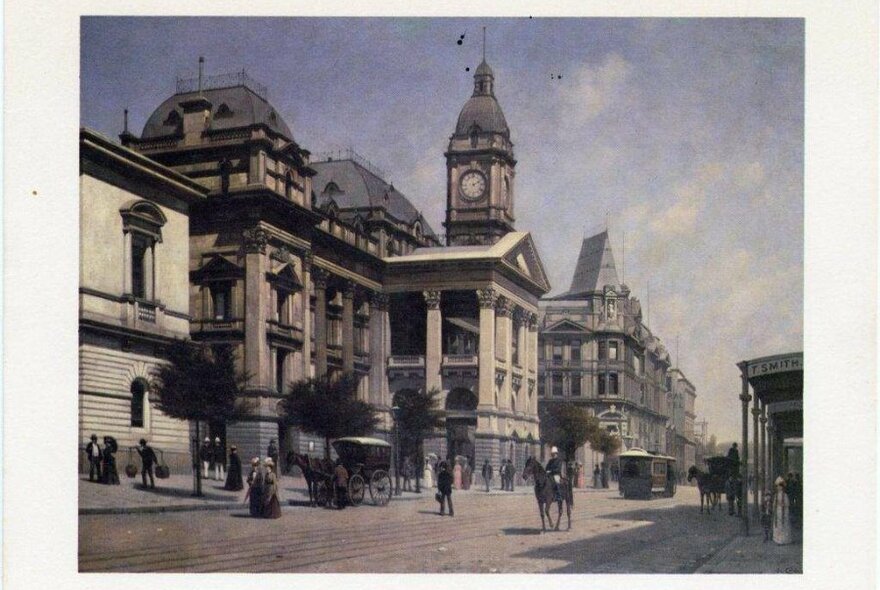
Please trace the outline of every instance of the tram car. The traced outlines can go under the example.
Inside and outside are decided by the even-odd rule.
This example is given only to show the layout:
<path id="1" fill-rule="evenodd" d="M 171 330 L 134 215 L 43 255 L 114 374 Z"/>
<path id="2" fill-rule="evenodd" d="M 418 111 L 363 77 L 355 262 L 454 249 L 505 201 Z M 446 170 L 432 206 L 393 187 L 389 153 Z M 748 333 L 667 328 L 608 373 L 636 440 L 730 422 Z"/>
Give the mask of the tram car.
<path id="1" fill-rule="evenodd" d="M 676 490 L 676 459 L 672 457 L 648 452 L 640 448 L 633 448 L 619 455 L 619 465 L 620 469 L 619 488 L 620 493 L 624 498 L 645 499 L 651 499 L 655 497 L 673 497 Z"/>

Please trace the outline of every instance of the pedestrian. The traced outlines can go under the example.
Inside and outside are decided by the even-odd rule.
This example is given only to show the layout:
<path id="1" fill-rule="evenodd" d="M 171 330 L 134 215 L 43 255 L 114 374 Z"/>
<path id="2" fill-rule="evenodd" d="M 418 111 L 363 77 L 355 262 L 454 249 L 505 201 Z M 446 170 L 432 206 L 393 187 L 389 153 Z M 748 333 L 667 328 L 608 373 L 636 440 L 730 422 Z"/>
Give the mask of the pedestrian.
<path id="1" fill-rule="evenodd" d="M 515 479 L 517 471 L 516 468 L 511 459 L 508 459 L 508 491 L 515 491 Z"/>
<path id="2" fill-rule="evenodd" d="M 608 480 L 608 468 L 605 462 L 601 462 L 601 486 L 603 489 L 609 487 Z"/>
<path id="3" fill-rule="evenodd" d="M 242 470 L 242 465 L 235 445 L 230 446 L 229 466 L 224 487 L 224 489 L 232 491 L 238 491 L 243 489 Z"/>
<path id="4" fill-rule="evenodd" d="M 441 461 L 438 466 L 437 483 L 438 490 L 436 498 L 440 504 L 440 515 L 443 516 L 445 512 L 445 505 L 448 504 L 449 512 L 450 516 L 454 516 L 453 506 L 451 498 L 453 485 L 453 476 L 450 472 L 446 461 Z"/>
<path id="5" fill-rule="evenodd" d="M 784 545 L 792 543 L 791 516 L 790 501 L 785 489 L 785 480 L 780 476 L 775 481 L 776 490 L 773 499 L 772 521 L 773 533 L 773 541 L 779 545 Z"/>
<path id="6" fill-rule="evenodd" d="M 212 452 L 212 456 L 214 468 L 214 478 L 219 481 L 224 481 L 226 476 L 225 472 L 227 460 L 225 446 L 219 437 L 215 437 Z"/>
<path id="7" fill-rule="evenodd" d="M 423 480 L 422 485 L 427 488 L 432 488 L 434 485 L 434 473 L 432 465 L 429 457 L 426 457 L 424 461 L 423 476 Z"/>
<path id="8" fill-rule="evenodd" d="M 349 480 L 348 471 L 342 463 L 341 459 L 337 459 L 333 474 L 333 479 L 335 491 L 335 497 L 338 510 L 344 509 L 347 503 L 348 493 L 348 482 Z"/>
<path id="9" fill-rule="evenodd" d="M 794 529 L 801 529 L 803 508 L 802 506 L 803 492 L 802 480 L 800 474 L 796 472 L 793 477 L 791 489 L 789 493 L 792 507 L 792 523 Z"/>
<path id="10" fill-rule="evenodd" d="M 251 470 L 247 478 L 248 490 L 245 496 L 245 501 L 250 500 L 249 509 L 251 517 L 260 517 L 262 512 L 263 480 L 263 474 L 260 468 L 260 459 L 255 457 L 251 461 Z"/>
<path id="11" fill-rule="evenodd" d="M 203 474 L 203 479 L 209 479 L 209 472 L 213 458 L 213 449 L 212 449 L 209 436 L 205 438 L 199 450 L 199 458 L 202 463 Z"/>
<path id="12" fill-rule="evenodd" d="M 278 483 L 277 476 L 274 470 L 275 463 L 271 457 L 267 457 L 265 461 L 265 472 L 263 484 L 263 518 L 276 519 L 281 517 L 281 507 L 279 497 Z"/>
<path id="13" fill-rule="evenodd" d="M 91 434 L 90 441 L 86 446 L 85 450 L 89 464 L 89 481 L 96 481 L 101 482 L 102 478 L 102 471 L 101 467 L 102 457 L 102 450 L 96 434 Z"/>
<path id="14" fill-rule="evenodd" d="M 490 490 L 490 484 L 493 477 L 493 469 L 490 463 L 488 458 L 486 458 L 483 465 L 481 473 L 483 479 L 485 484 L 487 494 Z"/>
<path id="15" fill-rule="evenodd" d="M 728 506 L 728 515 L 735 515 L 735 506 L 737 497 L 739 494 L 738 483 L 731 472 L 725 483 L 725 493 Z"/>
<path id="16" fill-rule="evenodd" d="M 102 454 L 102 483 L 109 485 L 119 485 L 120 482 L 116 466 L 115 454 L 118 449 L 118 445 L 114 437 L 108 436 L 103 437 L 104 447 Z"/>
<path id="17" fill-rule="evenodd" d="M 507 491 L 507 479 L 506 460 L 502 459 L 500 463 L 498 471 L 499 471 L 500 481 L 502 491 Z"/>
<path id="18" fill-rule="evenodd" d="M 413 474 L 412 464 L 410 459 L 407 455 L 403 460 L 403 465 L 402 469 L 403 475 L 403 491 L 412 491 L 411 478 Z"/>
<path id="19" fill-rule="evenodd" d="M 619 481 L 619 466 L 617 462 L 611 464 L 610 468 L 611 480 L 613 482 Z M 604 487 L 608 487 L 607 485 Z"/>
<path id="20" fill-rule="evenodd" d="M 599 465 L 596 465 L 593 472 L 593 487 L 597 489 L 601 487 L 601 476 L 600 469 Z"/>
<path id="21" fill-rule="evenodd" d="M 462 489 L 469 490 L 471 485 L 472 477 L 472 470 L 469 461 L 465 458 L 463 459 L 462 478 Z"/>
<path id="22" fill-rule="evenodd" d="M 277 465 L 279 460 L 279 450 L 275 438 L 271 438 L 267 449 L 267 453 L 268 457 L 272 460 L 275 465 Z"/>
<path id="23" fill-rule="evenodd" d="M 141 438 L 138 446 L 137 451 L 142 461 L 142 471 L 141 469 L 142 483 L 143 487 L 147 488 L 147 476 L 149 476 L 150 484 L 150 489 L 155 489 L 154 474 L 154 464 L 158 462 L 154 450 L 147 443 L 146 439 Z"/>
<path id="24" fill-rule="evenodd" d="M 772 494 L 769 492 L 764 492 L 761 511 L 761 523 L 764 533 L 764 540 L 765 544 L 769 540 L 772 526 Z"/>
<path id="25" fill-rule="evenodd" d="M 453 470 L 453 485 L 455 489 L 460 490 L 462 489 L 462 467 L 461 462 L 459 457 L 455 457 L 454 461 L 455 463 Z"/>

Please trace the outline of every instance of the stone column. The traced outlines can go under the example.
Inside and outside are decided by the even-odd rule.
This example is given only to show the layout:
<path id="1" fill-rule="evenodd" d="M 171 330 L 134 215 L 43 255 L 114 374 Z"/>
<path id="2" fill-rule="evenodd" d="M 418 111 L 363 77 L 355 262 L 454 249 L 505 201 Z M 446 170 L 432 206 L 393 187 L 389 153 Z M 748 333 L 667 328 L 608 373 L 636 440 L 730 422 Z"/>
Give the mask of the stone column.
<path id="1" fill-rule="evenodd" d="M 754 457 L 752 470 L 753 484 L 753 501 L 755 509 L 755 514 L 760 514 L 759 485 L 759 469 L 761 458 L 759 443 L 759 421 L 760 413 L 758 396 L 754 395 L 753 406 L 751 411 L 753 418 L 753 445 Z"/>
<path id="2" fill-rule="evenodd" d="M 330 274 L 325 270 L 315 266 L 312 271 L 312 280 L 314 281 L 316 298 L 315 311 L 315 368 L 316 378 L 325 375 L 327 371 L 327 319 L 326 290 Z"/>
<path id="3" fill-rule="evenodd" d="M 265 286 L 267 233 L 262 228 L 254 227 L 243 231 L 245 253 L 245 369 L 250 375 L 250 387 L 264 390 L 268 388 L 269 358 L 266 333 L 267 305 L 264 299 Z"/>
<path id="4" fill-rule="evenodd" d="M 425 385 L 427 392 L 435 388 L 442 389 L 440 372 L 442 357 L 442 313 L 440 307 L 442 291 L 437 290 L 431 290 L 422 292 L 427 305 L 425 369 L 426 378 Z"/>
<path id="5" fill-rule="evenodd" d="M 388 406 L 388 384 L 386 368 L 387 348 L 389 320 L 388 316 L 389 296 L 383 293 L 372 293 L 370 301 L 370 347 L 369 402 L 379 406 Z"/>
<path id="6" fill-rule="evenodd" d="M 478 301 L 480 309 L 479 358 L 479 409 L 484 410 L 494 409 L 495 351 L 495 314 L 496 292 L 491 288 L 477 290 Z"/>
<path id="7" fill-rule="evenodd" d="M 499 296 L 496 303 L 497 340 L 496 344 L 497 354 L 496 358 L 505 364 L 505 377 L 500 387 L 499 398 L 499 409 L 510 410 L 511 380 L 511 318 L 514 307 L 513 303 L 504 296 Z"/>
<path id="8" fill-rule="evenodd" d="M 528 314 L 528 338 L 531 342 L 529 346 L 529 370 L 534 372 L 536 387 L 538 387 L 537 380 L 543 378 L 538 368 L 538 348 L 539 344 L 538 331 L 538 318 L 537 314 L 532 312 Z M 537 391 L 532 391 L 530 413 L 533 417 L 538 415 L 538 400 Z"/>
<path id="9" fill-rule="evenodd" d="M 151 301 L 156 299 L 155 295 L 154 286 L 153 264 L 154 262 L 154 244 L 152 244 L 145 249 L 143 264 L 144 284 L 144 299 Z"/>
<path id="10" fill-rule="evenodd" d="M 529 364 L 529 344 L 527 339 L 525 326 L 528 314 L 521 307 L 516 307 L 513 316 L 513 337 L 516 338 L 519 353 L 518 364 L 527 374 Z"/>
<path id="11" fill-rule="evenodd" d="M 123 279 L 123 293 L 128 294 L 132 294 L 133 287 L 132 280 L 132 235 L 130 231 L 124 231 L 124 257 L 123 266 L 124 270 Z"/>
<path id="12" fill-rule="evenodd" d="M 311 269 L 313 260 L 313 256 L 309 251 L 302 254 L 302 270 L 303 292 L 302 317 L 302 325 L 303 343 L 302 347 L 303 367 L 303 378 L 308 379 L 311 374 L 311 355 L 312 347 L 311 338 L 312 334 L 311 317 L 310 287 L 311 283 Z"/>
<path id="13" fill-rule="evenodd" d="M 759 420 L 761 425 L 760 432 L 760 486 L 757 488 L 763 492 L 769 490 L 768 473 L 767 433 L 767 428 L 766 403 L 762 403 L 760 411 L 761 412 Z"/>
<path id="14" fill-rule="evenodd" d="M 343 371 L 351 373 L 354 369 L 354 300 L 356 285 L 350 281 L 346 281 L 343 286 L 343 291 L 342 344 L 342 351 Z"/>
<path id="15" fill-rule="evenodd" d="M 745 535 L 748 536 L 749 532 L 749 527 L 747 481 L 748 449 L 748 414 L 749 410 L 748 406 L 751 399 L 749 392 L 749 385 L 747 377 L 747 366 L 743 364 L 741 377 L 742 383 L 742 389 L 739 398 L 742 405 L 742 438 L 741 467 L 740 471 L 741 479 L 741 495 L 743 506 L 742 516 Z"/>

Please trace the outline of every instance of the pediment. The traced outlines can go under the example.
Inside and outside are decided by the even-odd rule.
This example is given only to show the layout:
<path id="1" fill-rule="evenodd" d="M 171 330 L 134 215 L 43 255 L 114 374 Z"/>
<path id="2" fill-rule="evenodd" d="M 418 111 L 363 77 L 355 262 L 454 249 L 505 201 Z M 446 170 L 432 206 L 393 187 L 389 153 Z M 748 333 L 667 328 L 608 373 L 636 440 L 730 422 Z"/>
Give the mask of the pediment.
<path id="1" fill-rule="evenodd" d="M 543 264 L 538 256 L 537 249 L 530 234 L 525 234 L 523 238 L 518 242 L 507 252 L 503 255 L 503 259 L 506 264 L 520 274 L 524 276 L 540 286 L 545 292 L 549 292 L 551 288 Z"/>
<path id="2" fill-rule="evenodd" d="M 233 263 L 223 256 L 215 255 L 199 269 L 190 273 L 192 281 L 196 282 L 236 280 L 244 277 L 244 269 Z"/>
<path id="3" fill-rule="evenodd" d="M 564 319 L 544 330 L 545 333 L 560 332 L 567 332 L 565 333 L 575 332 L 584 333 L 589 331 L 586 328 L 570 320 Z"/>
<path id="4" fill-rule="evenodd" d="M 267 280 L 271 283 L 282 289 L 289 291 L 298 291 L 302 289 L 302 283 L 291 264 L 285 264 L 274 272 L 267 273 Z"/>

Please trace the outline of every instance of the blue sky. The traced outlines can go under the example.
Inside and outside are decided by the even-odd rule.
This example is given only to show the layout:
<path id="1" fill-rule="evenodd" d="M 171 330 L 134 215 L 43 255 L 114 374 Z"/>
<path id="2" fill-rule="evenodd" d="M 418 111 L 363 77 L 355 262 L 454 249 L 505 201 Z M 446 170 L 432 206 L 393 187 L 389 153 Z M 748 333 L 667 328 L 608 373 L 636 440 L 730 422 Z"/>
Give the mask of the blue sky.
<path id="1" fill-rule="evenodd" d="M 139 134 L 150 112 L 174 91 L 175 77 L 196 75 L 198 56 L 204 55 L 208 75 L 242 69 L 268 87 L 270 100 L 291 128 L 296 140 L 313 153 L 350 146 L 381 167 L 440 232 L 445 206 L 445 149 L 460 109 L 472 91 L 472 72 L 481 57 L 481 26 L 487 26 L 487 59 L 496 73 L 496 94 L 508 120 L 517 158 L 516 197 L 517 229 L 532 231 L 556 293 L 568 289 L 581 239 L 609 224 L 619 268 L 625 232 L 625 281 L 645 306 L 650 283 L 650 325 L 674 355 L 678 336 L 679 364 L 698 389 L 697 411 L 721 439 L 735 439 L 739 430 L 737 362 L 746 358 L 803 349 L 803 197 L 804 31 L 801 19 L 561 19 L 129 18 L 101 17 L 82 20 L 81 123 L 114 137 L 122 130 L 122 109 L 130 109 L 130 130 Z"/>

